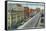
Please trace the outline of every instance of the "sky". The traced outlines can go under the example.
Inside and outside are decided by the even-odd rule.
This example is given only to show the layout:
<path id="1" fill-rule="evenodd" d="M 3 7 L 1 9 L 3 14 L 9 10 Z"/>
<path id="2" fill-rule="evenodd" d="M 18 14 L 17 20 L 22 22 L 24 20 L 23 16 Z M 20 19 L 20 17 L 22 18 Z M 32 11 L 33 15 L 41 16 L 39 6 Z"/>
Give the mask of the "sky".
<path id="1" fill-rule="evenodd" d="M 12 8 L 15 8 L 16 3 L 22 4 L 22 6 L 23 6 L 35 9 L 35 8 L 39 8 L 44 9 L 44 4 L 42 3 L 32 3 L 20 2 L 8 2 L 7 7 L 8 5 L 8 10 Z"/>

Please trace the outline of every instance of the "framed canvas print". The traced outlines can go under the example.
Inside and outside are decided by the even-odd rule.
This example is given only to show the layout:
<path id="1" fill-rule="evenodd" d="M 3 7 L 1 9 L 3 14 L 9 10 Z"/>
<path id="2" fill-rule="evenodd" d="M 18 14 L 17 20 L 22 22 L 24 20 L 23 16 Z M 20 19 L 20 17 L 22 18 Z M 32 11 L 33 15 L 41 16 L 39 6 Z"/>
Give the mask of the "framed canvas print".
<path id="1" fill-rule="evenodd" d="M 32 29 L 40 29 L 45 28 L 45 3 L 43 2 L 35 2 L 23 1 L 6 1 L 5 4 L 5 13 L 6 11 L 5 16 L 5 26 L 6 28 L 4 29 L 11 30 L 19 30 Z"/>

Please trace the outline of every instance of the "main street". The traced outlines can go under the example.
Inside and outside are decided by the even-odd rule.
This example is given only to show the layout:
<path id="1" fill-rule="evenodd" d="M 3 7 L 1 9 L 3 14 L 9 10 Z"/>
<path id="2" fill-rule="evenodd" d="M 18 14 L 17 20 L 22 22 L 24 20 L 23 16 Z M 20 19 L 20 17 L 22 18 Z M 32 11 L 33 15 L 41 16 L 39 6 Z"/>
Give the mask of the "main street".
<path id="1" fill-rule="evenodd" d="M 22 25 L 17 28 L 18 29 L 29 29 L 36 28 L 40 28 L 42 26 L 39 26 L 43 23 L 40 24 L 41 20 L 40 17 L 41 19 L 41 13 L 37 13 L 36 15 L 31 18 L 26 22 Z"/>

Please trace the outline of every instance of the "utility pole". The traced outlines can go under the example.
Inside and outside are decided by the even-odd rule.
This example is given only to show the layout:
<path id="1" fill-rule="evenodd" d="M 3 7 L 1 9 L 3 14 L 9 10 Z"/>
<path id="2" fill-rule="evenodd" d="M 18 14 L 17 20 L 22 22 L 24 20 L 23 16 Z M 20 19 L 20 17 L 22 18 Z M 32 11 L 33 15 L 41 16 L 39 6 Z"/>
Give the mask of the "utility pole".
<path id="1" fill-rule="evenodd" d="M 13 7 L 11 11 L 10 14 L 11 12 L 10 23 L 10 30 L 12 28 L 13 20 Z"/>

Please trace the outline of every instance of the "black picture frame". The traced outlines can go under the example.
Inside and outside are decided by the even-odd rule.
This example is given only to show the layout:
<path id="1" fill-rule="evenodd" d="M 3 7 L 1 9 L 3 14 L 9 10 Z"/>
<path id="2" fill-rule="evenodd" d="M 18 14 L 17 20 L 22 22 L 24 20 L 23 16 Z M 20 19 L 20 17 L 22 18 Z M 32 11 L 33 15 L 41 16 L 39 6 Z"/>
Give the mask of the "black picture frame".
<path id="1" fill-rule="evenodd" d="M 5 1 L 5 30 L 7 30 L 7 2 L 9 1 Z M 13 2 L 24 2 L 35 3 L 43 3 L 44 5 L 44 11 L 45 9 L 45 3 L 43 2 L 35 2 L 23 1 L 10 1 Z M 17 28 L 16 30 L 18 30 Z M 20 30 L 22 30 L 21 28 Z"/>

